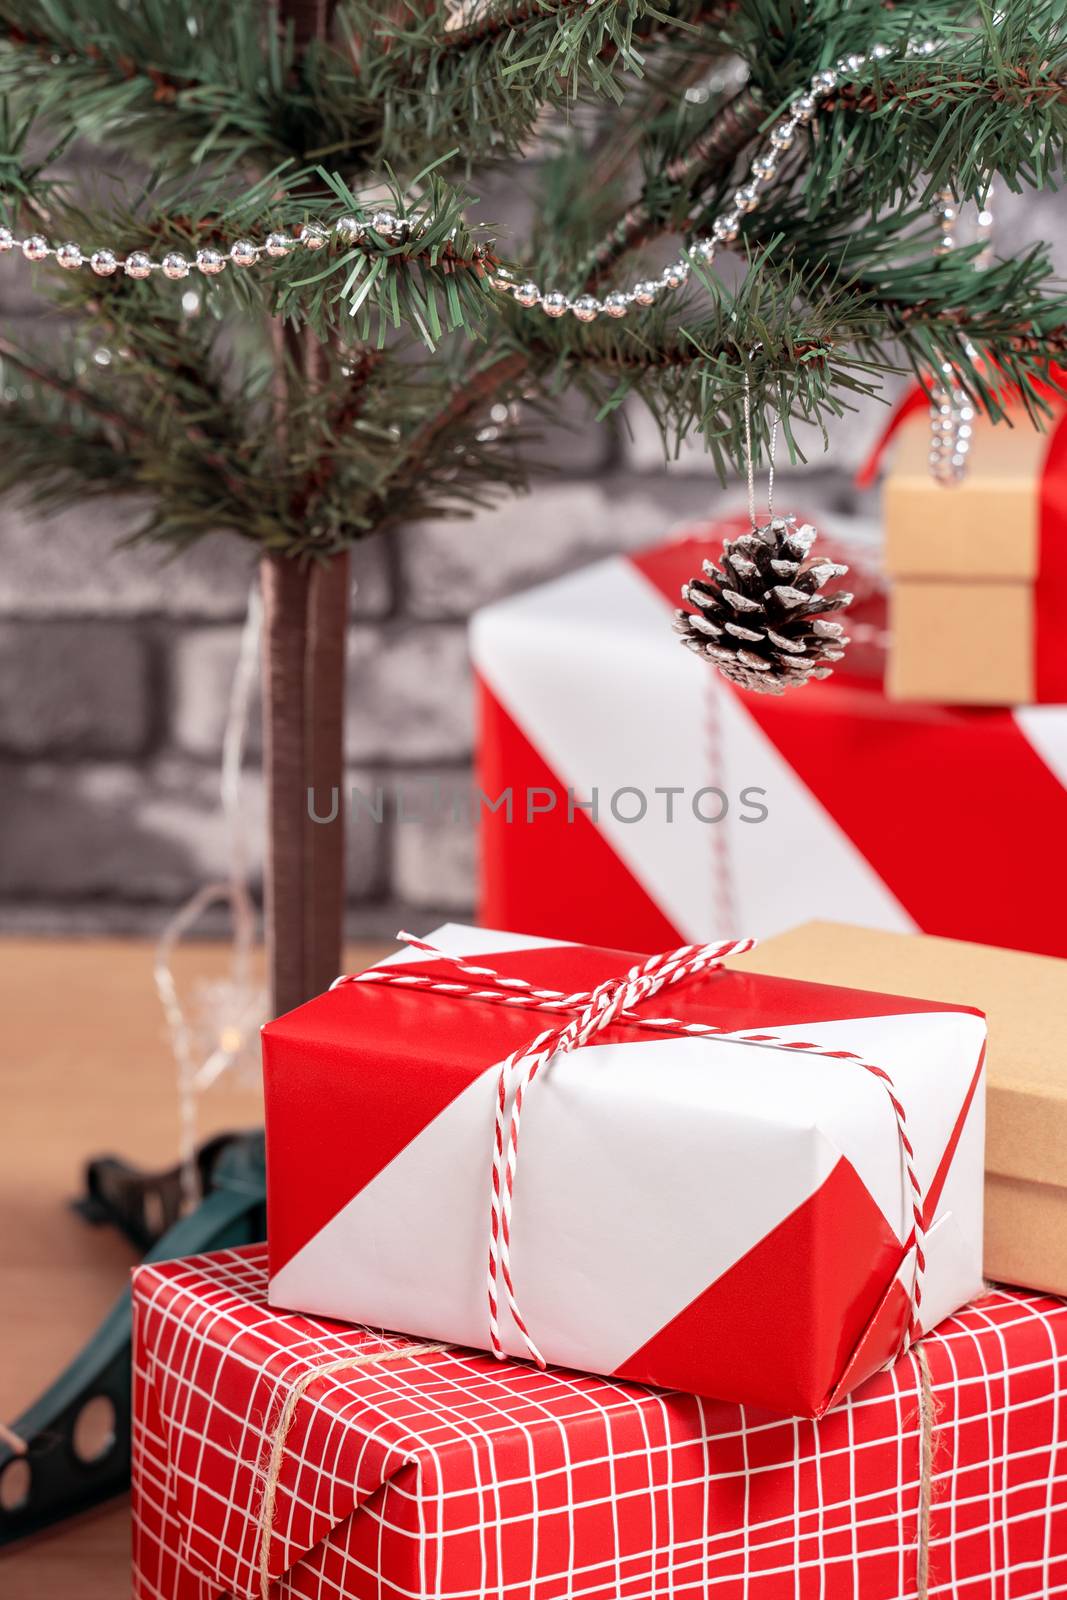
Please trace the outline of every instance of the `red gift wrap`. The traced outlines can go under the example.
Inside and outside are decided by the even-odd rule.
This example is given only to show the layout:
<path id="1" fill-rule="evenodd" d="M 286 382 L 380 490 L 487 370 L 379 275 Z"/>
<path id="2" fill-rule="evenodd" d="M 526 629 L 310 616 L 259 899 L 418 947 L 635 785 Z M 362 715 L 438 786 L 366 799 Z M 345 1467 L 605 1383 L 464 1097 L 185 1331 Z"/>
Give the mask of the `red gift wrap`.
<path id="1" fill-rule="evenodd" d="M 918 1348 L 926 1353 L 934 1408 L 927 1593 L 948 1600 L 1044 1600 L 1067 1589 L 1067 1306 L 1029 1293 L 993 1292 L 946 1321 L 892 1369 L 875 1377 L 818 1422 L 782 1420 L 762 1411 L 459 1351 L 424 1353 L 308 1378 L 343 1357 L 402 1349 L 407 1341 L 269 1309 L 265 1251 L 256 1247 L 138 1269 L 134 1282 L 134 1600 L 604 1600 L 909 1600 L 917 1594 L 923 1442 Z M 299 1391 L 281 1457 L 263 1575 L 265 1474 L 282 1408 Z"/>
<path id="2" fill-rule="evenodd" d="M 680 587 L 735 529 L 721 525 L 716 532 L 617 556 L 484 609 L 474 619 L 471 638 L 479 695 L 480 919 L 493 926 L 647 950 L 740 933 L 763 937 L 813 918 L 1067 955 L 1067 925 L 1057 892 L 1049 893 L 1049 841 L 1067 837 L 1067 704 L 991 709 L 888 701 L 872 665 L 870 641 L 884 626 L 884 607 L 867 597 L 846 618 L 856 639 L 831 679 L 774 697 L 739 691 L 680 645 L 670 626 Z M 1062 423 L 1051 447 L 1067 449 Z"/>
<path id="3" fill-rule="evenodd" d="M 652 958 L 449 925 L 263 1029 L 271 1296 L 273 1305 L 804 1415 L 819 1414 L 981 1289 L 985 1021 L 971 1008 L 725 970 L 723 960 L 748 944 L 687 948 Z"/>

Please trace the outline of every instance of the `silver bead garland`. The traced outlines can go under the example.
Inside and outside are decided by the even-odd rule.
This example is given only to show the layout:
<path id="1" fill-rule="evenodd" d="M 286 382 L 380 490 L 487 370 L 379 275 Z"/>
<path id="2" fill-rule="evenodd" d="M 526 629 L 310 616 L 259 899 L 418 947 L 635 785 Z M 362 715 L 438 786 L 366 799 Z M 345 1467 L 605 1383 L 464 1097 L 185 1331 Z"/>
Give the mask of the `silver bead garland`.
<path id="1" fill-rule="evenodd" d="M 157 272 L 172 280 L 186 278 L 193 267 L 206 276 L 220 275 L 228 264 L 245 269 L 257 265 L 263 257 L 280 259 L 301 248 L 318 252 L 331 243 L 331 230 L 318 222 L 303 223 L 295 236 L 277 231 L 269 232 L 262 244 L 247 238 L 239 238 L 224 251 L 213 246 L 198 249 L 191 263 L 180 251 L 170 250 L 158 262 L 143 250 L 133 250 L 125 258 L 104 247 L 87 256 L 77 243 L 69 241 L 54 246 L 37 233 L 18 240 L 9 228 L 0 226 L 0 254 L 18 251 L 29 261 L 40 261 L 52 256 L 63 269 L 75 271 L 87 265 L 96 276 L 106 277 L 121 271 L 133 279 L 144 279 Z M 413 224 L 389 211 L 377 211 L 366 221 L 354 215 L 341 217 L 333 226 L 332 234 L 341 243 L 349 246 L 378 240 L 390 245 L 407 240 L 413 234 Z M 473 253 L 476 261 L 489 258 L 489 246 L 475 245 Z"/>
<path id="2" fill-rule="evenodd" d="M 750 163 L 746 180 L 738 187 L 727 210 L 714 220 L 709 234 L 693 237 L 684 253 L 654 278 L 642 280 L 628 289 L 613 289 L 602 298 L 586 292 L 572 297 L 558 289 L 544 289 L 531 279 L 519 281 L 506 269 L 496 269 L 489 280 L 493 288 L 525 309 L 537 309 L 553 319 L 572 314 L 579 322 L 590 323 L 602 314 L 615 319 L 624 317 L 632 306 L 650 307 L 664 295 L 685 287 L 694 263 L 707 267 L 714 261 L 718 248 L 737 241 L 743 218 L 758 209 L 765 191 L 776 179 L 781 158 L 792 148 L 799 130 L 814 119 L 821 101 L 833 92 L 842 80 L 854 80 L 871 64 L 881 64 L 895 54 L 905 58 L 929 57 L 942 46 L 934 39 L 893 47 L 879 42 L 866 51 L 849 54 L 832 67 L 815 72 L 807 88 L 795 97 L 784 117 L 771 128 L 766 142 Z M 230 265 L 243 270 L 259 264 L 262 258 L 281 259 L 297 249 L 320 251 L 331 243 L 331 230 L 318 222 L 306 222 L 296 236 L 276 231 L 268 233 L 262 243 L 243 238 L 232 243 L 227 252 L 211 247 L 198 249 L 191 263 L 180 251 L 170 250 L 158 262 L 142 249 L 121 257 L 105 247 L 86 255 L 75 241 L 53 245 L 37 233 L 19 241 L 8 228 L 0 228 L 0 254 L 19 250 L 27 261 L 40 261 L 52 256 L 63 268 L 73 271 L 86 267 L 103 278 L 121 271 L 132 279 L 146 279 L 156 272 L 171 280 L 185 279 L 193 266 L 204 276 L 218 276 Z M 342 246 L 366 245 L 387 247 L 419 236 L 418 219 L 406 219 L 384 209 L 365 217 L 344 215 L 333 224 L 332 237 Z M 475 262 L 489 260 L 492 252 L 487 245 L 474 246 Z"/>
<path id="3" fill-rule="evenodd" d="M 966 474 L 973 431 L 974 407 L 951 362 L 940 358 L 930 392 L 930 432 L 929 465 L 932 478 L 944 487 L 960 483 Z M 956 249 L 959 207 L 951 189 L 938 192 L 934 208 L 940 234 L 934 248 L 936 256 L 947 256 Z M 985 270 L 992 258 L 992 234 L 994 219 L 991 207 L 992 183 L 987 183 L 980 209 L 975 219 L 974 236 L 983 245 L 975 261 L 975 270 Z M 967 355 L 976 359 L 978 353 L 968 344 Z"/>

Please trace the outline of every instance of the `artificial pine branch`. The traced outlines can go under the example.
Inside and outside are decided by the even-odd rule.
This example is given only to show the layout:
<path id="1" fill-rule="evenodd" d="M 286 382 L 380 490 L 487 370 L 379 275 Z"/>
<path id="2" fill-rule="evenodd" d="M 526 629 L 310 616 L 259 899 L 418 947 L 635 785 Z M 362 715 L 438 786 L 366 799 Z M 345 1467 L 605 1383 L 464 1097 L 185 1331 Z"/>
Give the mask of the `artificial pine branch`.
<path id="1" fill-rule="evenodd" d="M 581 11 L 588 4 L 588 0 L 516 0 L 515 4 L 483 6 L 480 15 L 475 14 L 470 21 L 448 28 L 436 36 L 437 48 L 443 52 L 462 51 L 485 40 L 518 31 L 534 17 Z"/>
<path id="2" fill-rule="evenodd" d="M 33 383 L 55 394 L 76 412 L 83 411 L 105 425 L 122 445 L 130 448 L 134 441 L 147 442 L 150 436 L 142 424 L 127 416 L 75 379 L 53 368 L 28 352 L 21 349 L 4 336 L 0 335 L 0 359 L 8 362 Z"/>
<path id="3" fill-rule="evenodd" d="M 469 424 L 471 418 L 480 416 L 489 402 L 507 392 L 522 378 L 528 367 L 527 357 L 519 351 L 512 351 L 487 366 L 478 367 L 451 391 L 442 407 L 426 420 L 417 431 L 394 470 L 396 476 L 419 471 L 438 441 L 448 436 L 458 425 Z"/>
<path id="4" fill-rule="evenodd" d="M 212 515 L 267 546 L 323 554 L 402 516 L 459 513 L 520 480 L 513 450 L 482 435 L 485 407 L 526 394 L 543 406 L 562 383 L 578 383 L 608 411 L 632 393 L 646 401 L 669 434 L 701 428 L 720 464 L 741 454 L 740 373 L 755 343 L 767 353 L 750 372 L 759 397 L 817 421 L 873 387 L 890 367 L 928 365 L 939 330 L 972 393 L 982 393 L 967 343 L 1021 377 L 1042 372 L 1062 348 L 1063 308 L 1044 263 L 996 280 L 999 310 L 982 300 L 967 262 L 933 268 L 924 242 L 885 233 L 886 197 L 913 208 L 932 183 L 976 173 L 979 157 L 1015 183 L 1045 180 L 1067 137 L 1061 92 L 1067 65 L 1061 0 L 1019 0 L 963 23 L 955 0 L 883 6 L 879 1 L 669 0 L 669 4 L 503 0 L 448 30 L 443 5 L 388 13 L 367 0 L 342 0 L 332 40 L 309 37 L 327 13 L 298 0 L 300 28 L 264 31 L 262 0 L 186 1 L 176 30 L 172 0 L 100 0 L 87 26 L 78 0 L 0 0 L 0 88 L 10 109 L 0 133 L 3 189 L 56 236 L 183 252 L 316 219 L 329 229 L 367 195 L 421 221 L 406 240 L 373 238 L 216 280 L 205 288 L 204 338 L 181 335 L 171 287 L 55 275 L 55 300 L 85 333 L 126 351 L 110 369 L 109 384 L 152 417 L 152 438 L 137 447 L 139 481 L 157 483 L 162 498 L 152 535 L 181 541 Z M 552 324 L 500 300 L 488 284 L 500 257 L 523 252 L 465 221 L 478 163 L 509 161 L 552 108 L 581 105 L 581 115 L 545 148 L 550 183 L 531 263 L 542 282 L 601 291 L 648 271 L 643 252 L 671 227 L 707 226 L 743 153 L 817 68 L 857 44 L 933 32 L 949 41 L 935 61 L 898 62 L 840 86 L 782 170 L 779 189 L 743 231 L 751 264 L 747 290 L 729 297 L 710 284 L 613 325 Z M 36 100 L 62 140 L 74 127 L 167 155 L 140 192 L 89 197 L 28 158 L 24 109 Z M 267 416 L 264 356 L 242 350 L 237 377 L 224 379 L 229 326 L 262 326 L 281 316 L 295 332 L 275 382 L 288 424 L 282 437 Z M 747 87 L 691 106 L 679 93 L 732 51 L 749 66 Z M 194 489 L 183 512 L 180 476 L 200 455 Z M 629 158 L 645 174 L 635 200 Z M 270 518 L 258 514 L 266 472 Z M 432 354 L 402 348 L 413 334 Z"/>
<path id="5" fill-rule="evenodd" d="M 685 155 L 669 163 L 664 174 L 666 184 L 677 190 L 684 203 L 690 206 L 714 183 L 723 180 L 764 121 L 767 111 L 758 94 L 749 88 L 739 92 L 722 107 L 706 131 L 689 148 Z M 672 213 L 665 207 L 654 208 L 646 195 L 630 206 L 592 253 L 582 274 L 588 292 L 598 288 L 623 258 L 669 228 Z"/>
<path id="6" fill-rule="evenodd" d="M 754 95 L 744 92 L 727 103 L 699 143 L 699 152 L 694 151 L 692 171 L 674 170 L 670 181 L 692 186 L 730 170 L 758 126 L 763 111 Z M 511 390 L 528 369 L 528 357 L 515 350 L 487 368 L 477 364 L 472 375 L 453 391 L 441 413 L 429 420 L 412 446 L 409 463 L 418 464 L 434 441 L 455 423 L 484 407 L 489 400 Z M 652 214 L 646 203 L 630 208 L 592 252 L 581 274 L 585 289 L 593 291 L 609 271 L 648 240 L 653 231 Z M 680 346 L 675 346 L 676 360 L 664 351 L 664 360 L 655 361 L 636 351 L 620 354 L 607 364 L 645 371 L 654 366 L 687 365 L 685 357 L 698 347 L 686 341 L 683 357 Z M 587 358 L 594 363 L 599 358 L 590 350 Z M 599 186 L 598 177 L 593 184 L 594 194 Z M 699 169 L 705 177 L 696 177 Z"/>
<path id="7" fill-rule="evenodd" d="M 173 103 L 180 94 L 196 86 L 193 78 L 176 78 L 156 68 L 143 67 L 127 55 L 109 56 L 99 44 L 83 42 L 67 32 L 60 37 L 30 23 L 14 24 L 8 23 L 5 35 L 8 46 L 19 52 L 34 51 L 48 66 L 54 66 L 56 48 L 64 48 L 69 59 L 78 57 L 102 75 L 130 84 L 143 75 L 151 81 L 158 104 Z"/>
<path id="8" fill-rule="evenodd" d="M 0 91 L 6 96 L 28 96 L 54 126 L 90 138 L 135 136 L 142 154 L 151 148 L 188 158 L 236 161 L 297 154 L 293 141 L 302 119 L 284 116 L 284 90 L 292 59 L 283 47 L 265 53 L 261 0 L 228 0 L 226 10 L 195 0 L 183 8 L 183 26 L 175 26 L 175 8 L 165 0 L 142 0 L 134 7 L 117 0 L 96 0 L 90 18 L 78 0 L 51 0 L 46 9 L 32 0 L 2 0 L 0 7 Z"/>

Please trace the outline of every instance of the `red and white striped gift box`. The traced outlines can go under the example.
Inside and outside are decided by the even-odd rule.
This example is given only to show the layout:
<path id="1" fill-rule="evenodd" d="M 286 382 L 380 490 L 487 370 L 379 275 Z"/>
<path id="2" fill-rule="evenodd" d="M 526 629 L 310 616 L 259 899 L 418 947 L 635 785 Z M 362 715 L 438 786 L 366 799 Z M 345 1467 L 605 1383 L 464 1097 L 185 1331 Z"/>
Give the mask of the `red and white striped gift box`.
<path id="1" fill-rule="evenodd" d="M 479 786 L 489 803 L 511 791 L 513 813 L 478 802 L 481 862 L 480 919 L 490 925 L 646 950 L 743 932 L 763 937 L 813 918 L 1067 955 L 1067 926 L 1059 890 L 1048 892 L 1049 854 L 1067 833 L 1067 706 L 1048 705 L 996 710 L 886 701 L 879 677 L 855 670 L 875 664 L 859 638 L 831 679 L 779 697 L 737 691 L 680 645 L 670 626 L 681 583 L 720 549 L 721 531 L 611 558 L 478 612 L 470 634 L 479 692 Z M 884 623 L 884 608 L 871 601 L 854 615 L 867 631 Z M 764 791 L 744 803 L 742 791 Z"/>
<path id="2" fill-rule="evenodd" d="M 414 947 L 266 1026 L 263 1036 L 272 1304 L 517 1355 L 805 1415 L 815 1415 L 898 1354 L 915 1328 L 931 1328 L 981 1288 L 985 1022 L 978 1011 L 722 969 L 720 946 L 663 961 L 450 925 L 431 937 L 447 957 Z"/>
<path id="3" fill-rule="evenodd" d="M 754 1409 L 455 1351 L 317 1377 L 298 1402 L 282 1460 L 267 1562 L 266 1600 L 816 1600 L 912 1600 L 916 1594 L 921 1450 L 918 1359 L 914 1351 L 818 1421 L 784 1421 Z M 136 1600 L 265 1600 L 261 1580 L 263 1467 L 282 1404 L 309 1372 L 348 1353 L 394 1348 L 399 1341 L 268 1309 L 265 1253 L 256 1248 L 139 1269 L 135 1279 L 134 1562 Z M 928 1594 L 941 1600 L 1046 1600 L 1067 1590 L 1067 1306 L 1041 1296 L 997 1291 L 946 1321 L 924 1341 L 937 1416 L 933 1445 Z"/>

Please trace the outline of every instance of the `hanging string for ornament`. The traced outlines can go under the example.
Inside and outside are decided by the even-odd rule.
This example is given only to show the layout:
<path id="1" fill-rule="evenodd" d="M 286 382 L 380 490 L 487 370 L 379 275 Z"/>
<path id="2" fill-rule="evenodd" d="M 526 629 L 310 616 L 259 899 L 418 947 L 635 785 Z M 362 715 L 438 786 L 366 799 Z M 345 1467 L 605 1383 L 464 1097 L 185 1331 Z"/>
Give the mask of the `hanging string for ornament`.
<path id="1" fill-rule="evenodd" d="M 821 593 L 828 580 L 846 575 L 848 566 L 810 556 L 817 532 L 812 524 L 797 525 L 796 517 L 774 515 L 774 459 L 780 420 L 775 416 L 770 430 L 766 521 L 757 523 L 750 381 L 746 366 L 743 383 L 744 440 L 750 532 L 723 542 L 720 565 L 705 559 L 701 575 L 682 586 L 681 597 L 692 609 L 675 611 L 673 625 L 684 646 L 708 660 L 728 681 L 753 692 L 780 694 L 790 687 L 829 677 L 849 642 L 843 626 L 829 615 L 846 608 L 854 597 L 848 592 Z"/>
<path id="2" fill-rule="evenodd" d="M 950 486 L 960 483 L 966 474 L 973 433 L 975 409 L 951 362 L 939 354 L 930 394 L 930 441 L 929 462 L 931 475 L 938 484 Z M 943 189 L 938 193 L 934 209 L 940 231 L 934 254 L 944 257 L 957 249 L 960 208 L 951 189 Z M 982 246 L 974 261 L 974 271 L 984 271 L 992 262 L 994 215 L 991 207 L 992 182 L 987 178 L 974 225 L 974 241 Z M 980 357 L 973 345 L 965 346 L 968 359 L 976 362 Z"/>
<path id="3" fill-rule="evenodd" d="M 571 295 L 556 287 L 547 288 L 499 267 L 492 243 L 475 243 L 469 265 L 485 276 L 493 289 L 521 306 L 556 319 L 570 314 L 585 324 L 602 316 L 624 318 L 633 307 L 646 308 L 686 285 L 694 266 L 710 267 L 720 249 L 738 240 L 745 217 L 756 211 L 802 129 L 815 119 L 821 103 L 844 82 L 857 82 L 871 66 L 882 67 L 890 58 L 911 59 L 932 57 L 945 41 L 928 39 L 891 46 L 879 42 L 815 73 L 771 130 L 749 165 L 747 175 L 707 234 L 694 235 L 680 256 L 658 274 L 598 297 L 590 293 Z M 202 245 L 192 257 L 171 248 L 158 259 L 142 248 L 124 252 L 117 243 L 107 248 L 69 240 L 56 244 L 37 231 L 19 239 L 10 228 L 0 226 L 0 253 L 15 253 L 31 263 L 51 259 L 68 272 L 90 271 L 103 279 L 120 273 L 138 281 L 158 275 L 173 281 L 185 280 L 194 270 L 210 280 L 232 268 L 239 271 L 283 260 L 295 251 L 320 251 L 329 247 L 381 256 L 437 227 L 433 214 L 414 212 L 408 217 L 374 204 L 336 219 L 331 228 L 310 220 L 293 232 L 271 231 L 259 240 L 246 236 L 227 244 Z M 17 208 L 15 198 L 0 196 L 0 203 L 10 214 Z M 457 0 L 461 13 L 467 13 L 467 0 Z"/>

